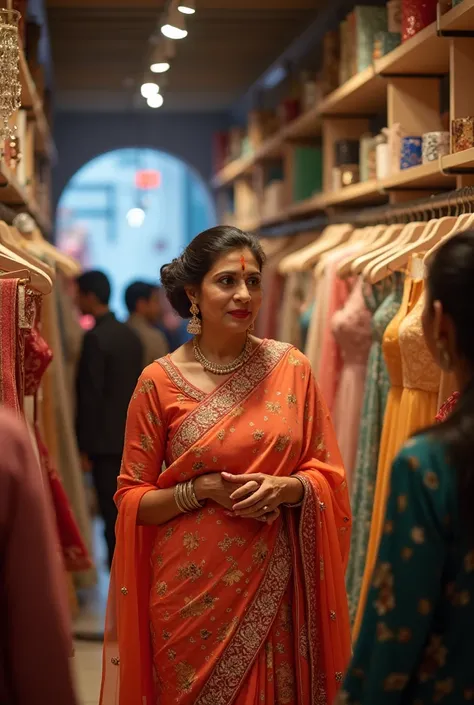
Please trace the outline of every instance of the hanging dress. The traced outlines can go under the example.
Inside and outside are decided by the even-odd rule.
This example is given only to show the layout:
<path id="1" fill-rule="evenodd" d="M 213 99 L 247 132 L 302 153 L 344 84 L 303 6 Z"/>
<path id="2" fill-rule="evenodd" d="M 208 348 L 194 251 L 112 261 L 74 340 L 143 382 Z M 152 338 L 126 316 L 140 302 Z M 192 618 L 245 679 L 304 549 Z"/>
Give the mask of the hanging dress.
<path id="1" fill-rule="evenodd" d="M 354 518 L 351 543 L 351 551 L 346 580 L 351 618 L 355 618 L 364 569 L 371 521 L 382 424 L 390 383 L 386 366 L 382 354 L 382 340 L 384 332 L 400 306 L 402 298 L 402 276 L 396 273 L 393 278 L 385 280 L 364 294 L 368 308 L 373 312 L 372 325 L 372 333 L 373 341 L 369 354 L 356 460 L 352 486 L 352 506 Z"/>
<path id="2" fill-rule="evenodd" d="M 392 425 L 396 427 L 396 434 L 391 448 L 392 456 L 384 458 L 387 464 L 383 470 L 383 483 L 374 513 L 371 527 L 370 540 L 356 620 L 354 626 L 354 637 L 358 634 L 369 590 L 383 528 L 388 493 L 390 488 L 391 468 L 395 456 L 406 441 L 415 433 L 421 429 L 432 425 L 438 410 L 438 396 L 440 381 L 440 370 L 434 361 L 427 347 L 424 337 L 422 323 L 422 316 L 425 298 L 423 290 L 423 282 L 416 282 L 414 291 L 417 300 L 409 314 L 401 321 L 398 334 L 402 362 L 403 386 L 398 415 Z"/>
<path id="3" fill-rule="evenodd" d="M 363 296 L 363 282 L 359 279 L 356 283 L 343 309 L 335 313 L 332 320 L 332 329 L 334 337 L 339 346 L 343 361 L 343 367 L 340 378 L 334 406 L 333 420 L 340 450 L 343 458 L 349 489 L 351 488 L 353 470 L 355 464 L 361 417 L 361 409 L 363 401 L 368 358 L 372 341 L 371 321 L 372 315 Z"/>

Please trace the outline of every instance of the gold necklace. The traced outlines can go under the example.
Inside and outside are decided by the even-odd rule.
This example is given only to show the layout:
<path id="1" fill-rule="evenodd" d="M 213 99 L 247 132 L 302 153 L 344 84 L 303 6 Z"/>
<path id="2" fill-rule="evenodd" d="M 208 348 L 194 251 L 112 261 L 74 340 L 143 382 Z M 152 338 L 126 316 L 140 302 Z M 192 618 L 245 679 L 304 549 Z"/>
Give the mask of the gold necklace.
<path id="1" fill-rule="evenodd" d="M 217 375 L 227 375 L 239 369 L 249 358 L 253 348 L 253 344 L 248 336 L 244 348 L 237 358 L 236 358 L 230 363 L 224 365 L 210 361 L 204 355 L 199 345 L 196 336 L 193 340 L 193 349 L 195 358 L 207 372 Z"/>

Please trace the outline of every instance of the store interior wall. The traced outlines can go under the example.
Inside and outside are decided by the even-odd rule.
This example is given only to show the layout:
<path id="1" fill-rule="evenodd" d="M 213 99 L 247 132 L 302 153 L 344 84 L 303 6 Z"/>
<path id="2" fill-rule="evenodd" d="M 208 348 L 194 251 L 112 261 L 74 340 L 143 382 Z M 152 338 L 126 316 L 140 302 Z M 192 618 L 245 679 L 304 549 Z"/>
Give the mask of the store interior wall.
<path id="1" fill-rule="evenodd" d="M 228 127 L 228 117 L 221 113 L 159 113 L 148 113 L 135 112 L 125 113 L 80 113 L 58 112 L 55 117 L 54 131 L 57 150 L 61 156 L 53 171 L 53 207 L 56 208 L 62 192 L 70 180 L 79 169 L 92 159 L 107 152 L 126 147 L 147 147 L 161 150 L 181 159 L 197 171 L 207 184 L 212 176 L 213 133 Z"/>

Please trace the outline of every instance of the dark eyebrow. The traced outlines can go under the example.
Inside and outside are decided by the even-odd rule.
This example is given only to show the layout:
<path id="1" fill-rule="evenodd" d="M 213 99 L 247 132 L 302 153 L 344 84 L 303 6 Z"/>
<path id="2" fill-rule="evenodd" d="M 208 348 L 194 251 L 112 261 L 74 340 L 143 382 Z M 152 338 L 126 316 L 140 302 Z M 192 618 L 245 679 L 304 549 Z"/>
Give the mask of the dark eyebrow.
<path id="1" fill-rule="evenodd" d="M 241 272 L 240 268 L 235 270 L 229 270 L 218 272 L 213 276 L 218 277 L 226 275 L 235 275 Z M 247 273 L 251 276 L 253 276 L 257 274 L 259 275 L 261 274 L 258 269 L 255 269 L 257 270 L 245 272 Z"/>

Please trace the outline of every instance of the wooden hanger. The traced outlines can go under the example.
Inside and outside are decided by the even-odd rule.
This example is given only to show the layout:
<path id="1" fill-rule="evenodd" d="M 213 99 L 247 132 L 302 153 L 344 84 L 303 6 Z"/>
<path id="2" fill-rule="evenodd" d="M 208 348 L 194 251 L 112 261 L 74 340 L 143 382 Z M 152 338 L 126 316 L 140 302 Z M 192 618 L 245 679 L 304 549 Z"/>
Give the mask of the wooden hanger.
<path id="1" fill-rule="evenodd" d="M 42 255 L 46 255 L 50 257 L 58 267 L 68 277 L 75 278 L 80 275 L 82 269 L 80 263 L 70 256 L 61 252 L 53 245 L 46 240 L 32 217 L 24 212 L 15 218 L 14 225 L 24 242 L 28 244 L 30 251 L 38 252 Z"/>
<path id="2" fill-rule="evenodd" d="M 43 294 L 47 294 L 51 293 L 53 286 L 51 278 L 43 271 L 30 263 L 1 244 L 0 245 L 0 269 L 11 274 L 20 270 L 27 270 L 29 274 L 31 288 Z"/>
<path id="3" fill-rule="evenodd" d="M 26 250 L 24 246 L 18 243 L 18 238 L 22 239 L 21 237 L 16 229 L 7 225 L 4 221 L 0 221 L 0 241 L 6 248 L 26 261 L 31 265 L 45 272 L 54 283 L 55 277 L 54 270 L 48 265 L 40 259 Z M 16 232 L 18 236 L 14 236 Z"/>
<path id="4" fill-rule="evenodd" d="M 316 241 L 311 243 L 297 252 L 280 263 L 280 267 L 283 263 L 283 269 L 280 269 L 280 273 L 285 274 L 294 271 L 303 271 L 311 269 L 317 262 L 324 253 L 334 249 L 348 240 L 353 231 L 352 225 L 347 224 L 331 225 L 327 227 Z"/>
<path id="5" fill-rule="evenodd" d="M 402 229 L 401 225 L 380 225 L 369 228 L 369 235 L 365 237 L 365 242 L 361 250 L 351 255 L 340 264 L 338 268 L 338 277 L 345 278 L 358 273 L 363 269 L 359 266 L 363 257 L 366 257 L 372 251 L 393 240 L 398 233 Z"/>
<path id="6" fill-rule="evenodd" d="M 378 252 L 383 248 L 393 246 L 393 243 L 397 241 L 404 228 L 402 224 L 392 224 L 385 227 L 378 238 L 367 248 L 364 248 L 364 252 L 352 263 L 352 274 L 360 274 L 368 262 L 372 260 L 376 252 Z"/>
<path id="7" fill-rule="evenodd" d="M 384 279 L 395 271 L 399 271 L 406 267 L 412 254 L 421 254 L 426 252 L 444 237 L 448 233 L 452 230 L 458 218 L 451 216 L 447 216 L 436 220 L 429 221 L 424 229 L 420 238 L 416 241 L 408 245 L 398 252 L 394 252 L 381 263 L 372 268 L 369 278 L 371 283 L 376 283 Z"/>
<path id="8" fill-rule="evenodd" d="M 424 261 L 425 266 L 428 265 L 435 252 L 449 239 L 460 232 L 474 227 L 474 215 L 471 211 L 471 203 L 469 200 L 469 213 L 464 212 L 460 215 L 458 217 L 457 223 L 453 229 L 430 249 L 426 254 L 423 261 Z M 464 210 L 464 203 L 463 194 L 461 194 L 461 200 Z M 467 190 L 469 195 L 471 194 L 471 190 L 468 186 Z"/>
<path id="9" fill-rule="evenodd" d="M 399 250 L 406 245 L 419 239 L 425 228 L 426 222 L 412 222 L 405 225 L 397 238 L 392 242 L 387 244 L 378 250 L 372 253 L 365 263 L 361 272 L 363 279 L 370 281 L 370 277 L 372 268 L 385 261 L 388 255 Z"/>

